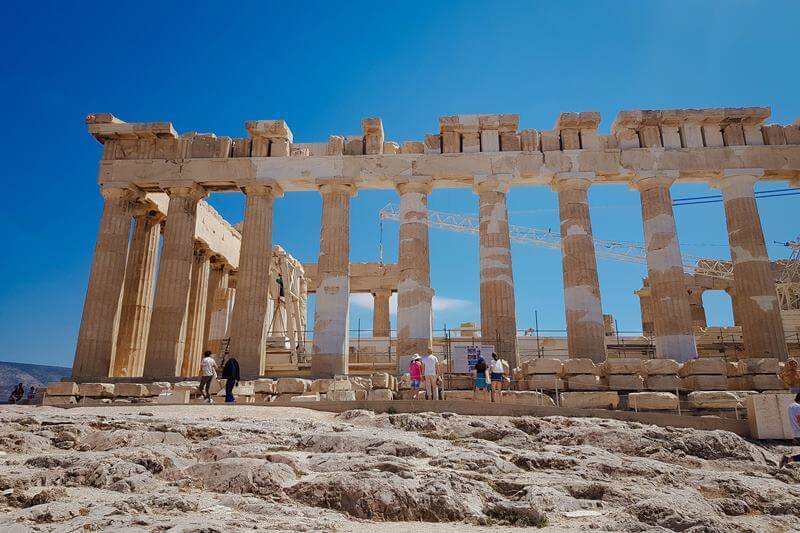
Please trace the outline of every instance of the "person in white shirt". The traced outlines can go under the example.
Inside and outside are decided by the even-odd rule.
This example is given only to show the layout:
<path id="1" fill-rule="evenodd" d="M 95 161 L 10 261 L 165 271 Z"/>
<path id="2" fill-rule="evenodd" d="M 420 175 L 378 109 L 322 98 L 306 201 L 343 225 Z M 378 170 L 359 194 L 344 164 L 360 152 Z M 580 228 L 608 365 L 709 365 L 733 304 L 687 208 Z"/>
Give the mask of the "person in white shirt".
<path id="1" fill-rule="evenodd" d="M 800 444 L 800 394 L 797 394 L 793 403 L 790 404 L 788 408 L 788 415 L 794 438 L 795 445 Z M 800 454 L 796 454 L 794 455 L 787 455 L 783 456 L 780 462 L 780 468 L 783 468 L 788 462 L 800 462 Z"/>
<path id="2" fill-rule="evenodd" d="M 426 395 L 426 399 L 431 400 L 439 400 L 437 381 L 439 375 L 438 360 L 433 354 L 426 354 L 421 360 L 423 368 L 422 375 L 424 383 Z"/>
<path id="3" fill-rule="evenodd" d="M 505 372 L 503 362 L 496 353 L 492 353 L 492 360 L 490 364 L 491 396 L 491 401 L 501 403 L 502 399 L 502 385 Z"/>
<path id="4" fill-rule="evenodd" d="M 212 352 L 208 350 L 204 352 L 201 362 L 201 380 L 198 388 L 200 391 L 204 399 L 209 403 L 214 403 L 210 395 L 210 385 L 212 380 L 217 377 L 216 368 L 216 364 Z"/>

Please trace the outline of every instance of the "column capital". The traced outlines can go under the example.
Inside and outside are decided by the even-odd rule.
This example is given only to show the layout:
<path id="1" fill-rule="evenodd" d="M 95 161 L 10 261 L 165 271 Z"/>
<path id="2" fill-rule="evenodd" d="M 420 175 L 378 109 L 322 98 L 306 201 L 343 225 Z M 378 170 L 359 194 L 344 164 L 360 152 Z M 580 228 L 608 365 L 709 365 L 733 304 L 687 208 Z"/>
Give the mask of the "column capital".
<path id="1" fill-rule="evenodd" d="M 155 223 L 159 223 L 166 219 L 166 214 L 162 213 L 157 207 L 150 203 L 139 203 L 134 206 L 133 213 L 134 218 L 151 218 Z"/>
<path id="2" fill-rule="evenodd" d="M 338 181 L 325 181 L 321 180 L 316 183 L 319 190 L 322 195 L 333 193 L 346 193 L 351 197 L 356 196 L 357 192 L 357 188 L 353 183 Z"/>
<path id="3" fill-rule="evenodd" d="M 664 187 L 669 188 L 679 176 L 679 171 L 675 170 L 657 170 L 655 171 L 639 171 L 634 175 L 629 184 L 631 189 L 639 190 L 641 192 L 658 187 Z"/>
<path id="4" fill-rule="evenodd" d="M 510 188 L 512 178 L 512 174 L 476 174 L 473 178 L 473 191 L 477 194 L 484 192 L 488 192 L 507 193 Z"/>
<path id="5" fill-rule="evenodd" d="M 752 187 L 764 174 L 763 168 L 742 168 L 740 169 L 724 169 L 711 180 L 710 185 L 715 188 L 722 190 L 735 186 Z"/>
<path id="6" fill-rule="evenodd" d="M 208 192 L 206 188 L 194 182 L 177 182 L 160 186 L 169 196 L 185 196 L 198 201 L 208 196 Z"/>
<path id="7" fill-rule="evenodd" d="M 431 194 L 432 190 L 432 181 L 429 177 L 404 179 L 396 182 L 395 187 L 399 194 L 412 193 L 419 193 L 427 195 Z"/>
<path id="8" fill-rule="evenodd" d="M 275 182 L 253 182 L 242 185 L 240 188 L 247 196 L 251 196 L 273 198 L 281 198 L 283 195 L 283 188 Z"/>
<path id="9" fill-rule="evenodd" d="M 387 288 L 375 288 L 370 290 L 370 293 L 375 297 L 383 297 L 387 298 L 391 297 L 391 295 L 393 291 L 391 289 Z"/>
<path id="10" fill-rule="evenodd" d="M 566 190 L 578 189 L 587 190 L 591 185 L 596 175 L 594 172 L 560 172 L 555 174 L 555 176 L 551 182 L 551 186 L 554 191 L 559 192 Z"/>
<path id="11" fill-rule="evenodd" d="M 132 201 L 144 199 L 144 192 L 136 186 L 132 184 L 124 184 L 114 185 L 106 184 L 101 187 L 100 193 L 105 200 L 118 199 L 127 199 Z"/>

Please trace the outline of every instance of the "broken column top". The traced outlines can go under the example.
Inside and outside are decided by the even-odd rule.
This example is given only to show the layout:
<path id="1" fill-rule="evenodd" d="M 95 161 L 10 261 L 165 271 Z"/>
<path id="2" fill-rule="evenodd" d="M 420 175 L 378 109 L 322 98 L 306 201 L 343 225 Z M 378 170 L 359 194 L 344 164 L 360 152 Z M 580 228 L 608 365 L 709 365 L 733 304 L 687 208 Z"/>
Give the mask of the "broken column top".
<path id="1" fill-rule="evenodd" d="M 176 138 L 177 134 L 170 122 L 134 123 L 127 123 L 115 117 L 109 113 L 96 113 L 87 115 L 85 120 L 89 133 L 94 136 L 97 141 L 103 144 L 108 140 L 152 138 L 158 137 L 162 138 L 167 137 Z"/>
<path id="2" fill-rule="evenodd" d="M 293 134 L 284 120 L 252 120 L 245 123 L 245 128 L 250 136 L 271 139 L 275 138 L 280 139 L 287 139 L 290 143 L 293 142 Z"/>
<path id="3" fill-rule="evenodd" d="M 381 118 L 362 118 L 362 131 L 365 136 L 369 134 L 378 134 L 383 135 L 383 126 Z"/>
<path id="4" fill-rule="evenodd" d="M 612 125 L 612 133 L 616 133 L 622 129 L 635 129 L 643 125 L 676 125 L 684 123 L 707 124 L 716 124 L 725 125 L 733 123 L 738 123 L 750 125 L 760 125 L 771 115 L 770 107 L 747 107 L 745 108 L 716 108 L 694 109 L 656 110 L 639 110 L 621 111 Z"/>
<path id="5" fill-rule="evenodd" d="M 449 132 L 457 132 L 461 133 L 470 132 L 478 132 L 484 130 L 496 130 L 500 132 L 517 132 L 519 124 L 519 114 L 474 114 L 472 115 L 443 116 L 439 118 L 440 129 L 440 133 Z"/>

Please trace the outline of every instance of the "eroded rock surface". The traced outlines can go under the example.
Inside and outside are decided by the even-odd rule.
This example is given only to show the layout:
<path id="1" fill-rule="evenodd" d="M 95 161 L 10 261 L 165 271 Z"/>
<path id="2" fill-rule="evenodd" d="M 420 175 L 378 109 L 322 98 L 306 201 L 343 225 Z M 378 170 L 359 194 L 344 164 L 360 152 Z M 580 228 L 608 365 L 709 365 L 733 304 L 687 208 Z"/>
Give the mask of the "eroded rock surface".
<path id="1" fill-rule="evenodd" d="M 422 522 L 435 523 L 442 531 L 513 530 L 523 527 L 540 527 L 553 531 L 630 531 L 751 532 L 800 530 L 800 467 L 792 465 L 780 471 L 776 464 L 785 447 L 755 444 L 730 433 L 664 428 L 610 420 L 551 417 L 496 418 L 427 413 L 387 415 L 355 410 L 336 415 L 295 408 L 192 406 L 155 406 L 146 413 L 135 407 L 97 407 L 66 410 L 20 406 L 0 407 L 0 512 L 0 530 L 30 530 L 235 531 L 257 529 L 287 531 L 406 531 Z"/>

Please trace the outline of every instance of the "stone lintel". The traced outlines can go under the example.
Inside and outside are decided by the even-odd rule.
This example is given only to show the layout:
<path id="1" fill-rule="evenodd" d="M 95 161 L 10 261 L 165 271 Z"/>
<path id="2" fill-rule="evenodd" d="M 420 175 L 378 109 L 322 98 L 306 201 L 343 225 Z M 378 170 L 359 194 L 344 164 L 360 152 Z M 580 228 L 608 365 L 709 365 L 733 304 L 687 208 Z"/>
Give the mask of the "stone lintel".
<path id="1" fill-rule="evenodd" d="M 635 190 L 644 191 L 656 187 L 665 187 L 669 188 L 680 175 L 679 171 L 675 170 L 657 170 L 653 171 L 641 171 L 636 173 L 631 180 L 630 184 L 630 188 Z"/>
<path id="2" fill-rule="evenodd" d="M 695 109 L 649 110 L 631 110 L 621 111 L 616 118 L 612 126 L 612 134 L 616 135 L 621 131 L 627 129 L 637 130 L 643 125 L 666 125 L 675 126 L 687 123 L 691 124 L 716 125 L 722 126 L 733 123 L 740 123 L 750 125 L 760 125 L 770 116 L 771 110 L 767 107 L 746 107 L 744 108 L 717 108 Z"/>
<path id="3" fill-rule="evenodd" d="M 588 189 L 594 180 L 596 176 L 594 172 L 560 172 L 556 173 L 551 183 L 552 189 L 557 192 L 572 189 Z"/>
<path id="4" fill-rule="evenodd" d="M 252 120 L 245 123 L 245 127 L 249 135 L 254 138 L 277 139 L 287 140 L 289 143 L 293 143 L 293 136 L 290 129 L 284 120 Z"/>
<path id="5" fill-rule="evenodd" d="M 115 117 L 109 113 L 88 114 L 85 120 L 89 133 L 99 142 L 104 145 L 107 140 L 128 139 L 163 138 L 167 137 L 174 138 L 179 137 L 170 122 L 134 123 L 127 123 Z"/>

